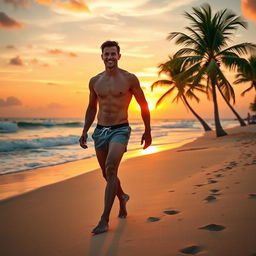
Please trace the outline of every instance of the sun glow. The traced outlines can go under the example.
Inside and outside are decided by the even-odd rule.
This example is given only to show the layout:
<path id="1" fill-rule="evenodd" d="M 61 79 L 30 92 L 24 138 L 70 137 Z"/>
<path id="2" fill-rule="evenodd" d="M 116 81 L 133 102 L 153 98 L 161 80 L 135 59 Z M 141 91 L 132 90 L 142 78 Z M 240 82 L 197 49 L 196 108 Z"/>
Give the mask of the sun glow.
<path id="1" fill-rule="evenodd" d="M 155 107 L 155 106 L 152 102 L 148 102 L 148 107 L 151 112 Z"/>
<path id="2" fill-rule="evenodd" d="M 150 146 L 144 150 L 142 150 L 141 154 L 145 155 L 150 154 L 151 154 L 155 153 L 159 151 L 156 146 Z"/>

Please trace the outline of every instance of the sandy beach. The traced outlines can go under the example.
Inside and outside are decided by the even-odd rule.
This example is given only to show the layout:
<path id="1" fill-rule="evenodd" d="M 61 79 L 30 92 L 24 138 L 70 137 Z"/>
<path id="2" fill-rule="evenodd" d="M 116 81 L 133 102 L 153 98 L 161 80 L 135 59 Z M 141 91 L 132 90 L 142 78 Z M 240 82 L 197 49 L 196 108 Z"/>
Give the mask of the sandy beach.
<path id="1" fill-rule="evenodd" d="M 130 159 L 122 163 L 119 170 L 119 175 L 124 189 L 130 196 L 127 219 L 118 219 L 118 200 L 115 201 L 110 220 L 110 230 L 106 233 L 94 236 L 90 232 L 98 222 L 102 211 L 105 182 L 99 170 L 77 176 L 73 178 L 35 190 L 11 199 L 1 201 L 0 206 L 0 254 L 4 256 L 53 256 L 57 255 L 78 256 L 129 256 L 133 255 L 162 256 L 192 255 L 229 256 L 251 256 L 256 255 L 256 153 L 256 125 L 232 128 L 228 130 L 228 136 L 216 138 L 214 132 L 209 132 L 195 141 L 174 149 Z M 62 165 L 57 168 L 70 168 L 69 172 L 76 171 L 72 168 L 83 169 L 83 161 L 79 161 L 72 165 Z"/>

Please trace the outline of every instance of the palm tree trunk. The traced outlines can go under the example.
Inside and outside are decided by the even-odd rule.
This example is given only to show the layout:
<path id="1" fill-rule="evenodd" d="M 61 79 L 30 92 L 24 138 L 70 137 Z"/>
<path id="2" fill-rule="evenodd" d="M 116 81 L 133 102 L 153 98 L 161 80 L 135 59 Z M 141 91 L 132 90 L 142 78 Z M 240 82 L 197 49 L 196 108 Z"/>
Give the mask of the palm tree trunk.
<path id="1" fill-rule="evenodd" d="M 203 118 L 200 117 L 193 109 L 188 102 L 185 96 L 183 95 L 182 94 L 182 99 L 183 99 L 186 105 L 193 114 L 196 117 L 203 127 L 205 131 L 210 131 L 212 130 Z"/>
<path id="2" fill-rule="evenodd" d="M 217 99 L 216 90 L 216 85 L 212 80 L 211 82 L 212 88 L 212 92 L 214 107 L 214 118 L 215 122 L 216 136 L 218 137 L 227 135 L 227 134 L 222 127 L 220 122 L 219 115 Z"/>
<path id="3" fill-rule="evenodd" d="M 217 85 L 218 89 L 220 92 L 220 93 L 224 99 L 226 103 L 229 107 L 233 113 L 236 117 L 239 122 L 240 122 L 240 126 L 246 126 L 246 123 L 245 122 L 235 110 L 230 103 L 226 98 L 220 88 L 219 85 Z"/>

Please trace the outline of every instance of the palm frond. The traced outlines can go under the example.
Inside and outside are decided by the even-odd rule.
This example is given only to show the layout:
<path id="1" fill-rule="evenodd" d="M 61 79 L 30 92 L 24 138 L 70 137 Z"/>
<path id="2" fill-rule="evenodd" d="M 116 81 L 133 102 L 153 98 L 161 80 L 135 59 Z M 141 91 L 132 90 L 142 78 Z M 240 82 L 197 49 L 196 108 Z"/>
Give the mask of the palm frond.
<path id="1" fill-rule="evenodd" d="M 172 93 L 175 88 L 176 87 L 173 87 L 170 89 L 161 96 L 158 100 L 156 104 L 156 108 L 161 104 L 164 99 Z"/>
<path id="2" fill-rule="evenodd" d="M 201 52 L 197 50 L 192 48 L 189 48 L 185 47 L 187 48 L 182 48 L 177 51 L 174 56 L 174 57 L 178 57 L 183 55 L 188 54 L 201 55 Z"/>
<path id="3" fill-rule="evenodd" d="M 241 93 L 241 96 L 243 96 L 248 92 L 254 88 L 256 91 L 256 88 L 253 84 L 253 82 L 250 87 L 245 90 Z"/>
<path id="4" fill-rule="evenodd" d="M 195 86 L 199 84 L 206 72 L 206 68 L 204 65 L 195 76 L 194 79 L 194 80 L 192 84 L 192 86 Z"/>
<path id="5" fill-rule="evenodd" d="M 240 67 L 240 69 L 244 67 L 247 63 L 247 60 L 246 59 L 235 56 L 230 56 L 226 55 L 221 58 L 222 62 L 225 66 L 226 67 L 230 69 L 231 70 L 239 69 Z"/>
<path id="6" fill-rule="evenodd" d="M 240 44 L 234 45 L 219 52 L 218 55 L 223 55 L 223 52 L 227 52 L 225 51 L 237 53 L 238 55 L 247 54 L 251 52 L 252 53 L 256 51 L 256 44 L 250 43 L 242 43 Z"/>
<path id="7" fill-rule="evenodd" d="M 200 63 L 195 63 L 197 64 L 192 65 L 189 67 L 185 69 L 183 70 L 185 71 L 183 71 L 178 74 L 177 75 L 178 79 L 181 80 L 188 80 L 188 82 L 190 78 L 191 79 L 193 74 L 195 74 L 199 70 L 201 66 L 200 67 Z"/>
<path id="8" fill-rule="evenodd" d="M 191 89 L 190 89 L 186 91 L 185 96 L 186 97 L 187 97 L 191 99 L 195 99 L 199 104 L 200 100 L 199 97 L 197 97 Z"/>
<path id="9" fill-rule="evenodd" d="M 219 88 L 222 92 L 227 100 L 230 101 L 231 99 L 233 100 L 233 104 L 235 104 L 235 93 L 233 88 L 221 70 L 219 68 L 218 75 L 218 84 Z"/>
<path id="10" fill-rule="evenodd" d="M 201 61 L 203 57 L 201 56 L 181 56 L 175 55 L 178 53 L 175 53 L 172 61 L 174 63 L 182 63 L 184 67 L 190 66 Z"/>
<path id="11" fill-rule="evenodd" d="M 152 92 L 155 87 L 164 86 L 169 86 L 173 84 L 175 82 L 168 80 L 166 80 L 162 79 L 164 80 L 159 80 L 155 82 L 151 85 L 151 90 Z"/>
<path id="12" fill-rule="evenodd" d="M 167 38 L 167 40 L 171 40 L 170 41 L 176 37 L 176 39 L 175 43 L 178 45 L 191 46 L 195 46 L 200 47 L 199 43 L 191 37 L 185 34 L 186 33 L 176 32 L 172 32 L 172 34 L 171 32 Z"/>
<path id="13" fill-rule="evenodd" d="M 238 78 L 239 75 L 243 75 L 241 74 L 237 74 L 236 77 L 237 79 L 232 83 L 236 84 L 245 83 L 251 81 L 247 78 L 245 77 L 240 77 Z"/>

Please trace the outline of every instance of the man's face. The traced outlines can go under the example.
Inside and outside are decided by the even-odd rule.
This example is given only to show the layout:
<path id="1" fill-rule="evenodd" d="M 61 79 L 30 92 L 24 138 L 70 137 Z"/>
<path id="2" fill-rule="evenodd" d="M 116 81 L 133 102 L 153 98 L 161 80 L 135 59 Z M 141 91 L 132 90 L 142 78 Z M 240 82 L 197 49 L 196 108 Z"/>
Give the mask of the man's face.
<path id="1" fill-rule="evenodd" d="M 111 47 L 105 47 L 101 56 L 103 61 L 107 69 L 108 68 L 112 68 L 117 67 L 117 63 L 121 56 L 118 52 L 116 45 Z"/>

